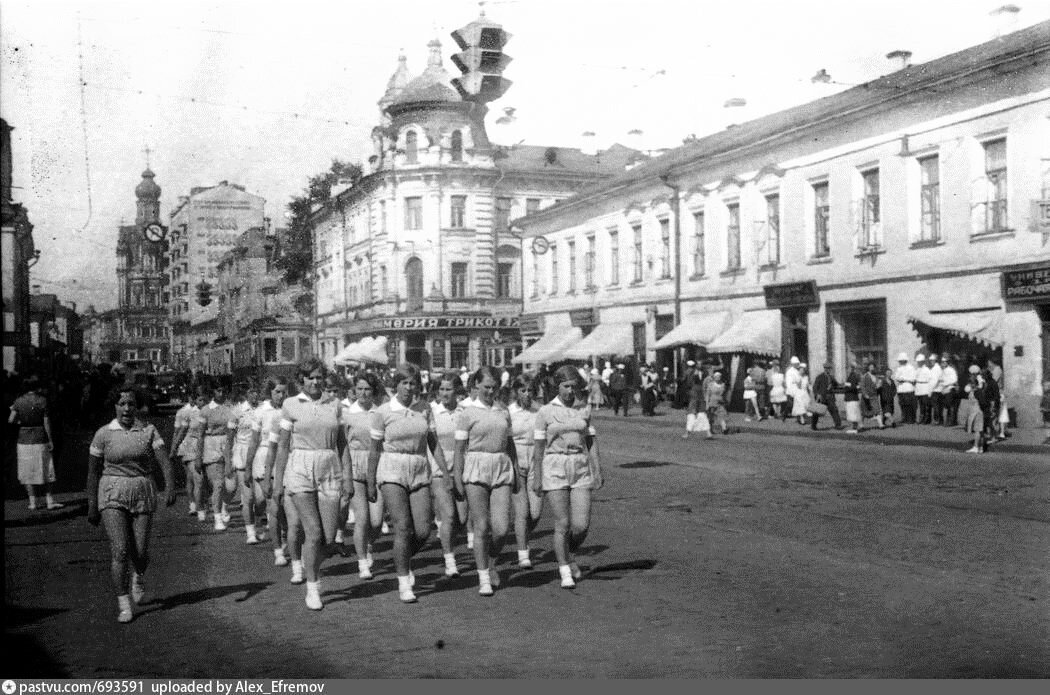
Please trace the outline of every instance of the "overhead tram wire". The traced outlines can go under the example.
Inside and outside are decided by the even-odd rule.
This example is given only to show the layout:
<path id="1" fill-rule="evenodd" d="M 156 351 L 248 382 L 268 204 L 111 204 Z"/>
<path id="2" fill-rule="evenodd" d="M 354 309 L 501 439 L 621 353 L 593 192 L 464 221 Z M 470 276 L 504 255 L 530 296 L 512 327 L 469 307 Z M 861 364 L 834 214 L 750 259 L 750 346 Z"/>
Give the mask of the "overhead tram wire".
<path id="1" fill-rule="evenodd" d="M 86 109 L 86 83 L 84 77 L 84 66 L 82 34 L 80 16 L 78 12 L 77 30 L 78 37 L 79 81 L 81 119 L 84 142 L 84 152 L 88 210 L 87 218 L 79 231 L 81 235 L 87 228 L 91 221 L 93 214 L 93 208 L 90 161 L 88 145 L 88 135 Z"/>

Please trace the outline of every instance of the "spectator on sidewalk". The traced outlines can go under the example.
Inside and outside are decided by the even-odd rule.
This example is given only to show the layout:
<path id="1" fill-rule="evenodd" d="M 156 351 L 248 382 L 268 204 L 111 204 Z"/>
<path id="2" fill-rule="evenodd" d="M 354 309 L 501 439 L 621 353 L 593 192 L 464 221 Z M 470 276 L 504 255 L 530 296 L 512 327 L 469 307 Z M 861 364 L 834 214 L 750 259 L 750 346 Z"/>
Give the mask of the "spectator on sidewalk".
<path id="1" fill-rule="evenodd" d="M 814 402 L 825 406 L 834 424 L 834 428 L 838 430 L 842 428 L 840 415 L 837 406 L 835 393 L 841 387 L 832 374 L 832 365 L 829 361 L 823 365 L 823 371 L 815 377 L 812 388 Z M 818 430 L 817 424 L 820 416 L 813 412 L 811 422 L 811 429 Z"/>
<path id="2" fill-rule="evenodd" d="M 795 389 L 795 394 L 792 409 L 792 416 L 796 418 L 799 424 L 804 426 L 809 413 L 808 411 L 810 399 L 810 383 L 808 371 L 808 365 L 804 363 L 800 363 L 798 367 L 798 378 Z"/>
<path id="3" fill-rule="evenodd" d="M 688 410 L 686 424 L 686 433 L 682 435 L 682 439 L 688 439 L 693 432 L 702 432 L 707 440 L 712 438 L 710 423 L 707 416 L 705 397 L 700 376 L 694 372 L 689 372 L 691 381 L 687 386 L 680 386 L 681 390 L 688 394 Z"/>
<path id="4" fill-rule="evenodd" d="M 943 403 L 942 399 L 943 379 L 943 369 L 936 353 L 931 353 L 927 359 L 927 366 L 930 371 L 930 401 L 931 411 L 927 424 L 942 426 L 942 417 Z"/>
<path id="5" fill-rule="evenodd" d="M 696 370 L 696 363 L 692 360 L 687 360 L 682 376 L 677 385 L 674 403 L 673 407 L 677 409 L 688 408 L 690 401 L 690 393 L 695 380 Z"/>
<path id="6" fill-rule="evenodd" d="M 915 395 L 918 409 L 917 424 L 930 424 L 932 416 L 931 401 L 932 385 L 931 381 L 932 375 L 924 355 L 918 354 L 914 357 L 916 366 Z"/>
<path id="7" fill-rule="evenodd" d="M 613 414 L 617 415 L 622 407 L 624 417 L 627 417 L 630 403 L 630 393 L 628 387 L 627 376 L 625 372 L 625 366 L 622 362 L 616 365 L 616 369 L 610 377 L 610 392 L 613 410 Z"/>
<path id="8" fill-rule="evenodd" d="M 882 416 L 882 422 L 883 426 L 897 427 L 894 412 L 895 404 L 895 400 L 897 393 L 893 370 L 887 367 L 878 385 L 878 393 Z"/>
<path id="9" fill-rule="evenodd" d="M 745 421 L 749 422 L 753 420 L 758 421 L 762 420 L 759 408 L 757 393 L 754 380 L 749 372 L 745 377 L 743 385 L 743 396 L 745 404 Z"/>
<path id="10" fill-rule="evenodd" d="M 773 359 L 766 374 L 767 382 L 769 389 L 769 399 L 772 412 L 771 418 L 783 419 L 786 408 L 787 398 L 785 384 L 785 376 L 780 367 L 780 363 L 779 359 Z"/>
<path id="11" fill-rule="evenodd" d="M 725 406 L 726 398 L 726 387 L 721 370 L 714 370 L 704 390 L 706 409 L 711 432 L 717 431 L 721 434 L 728 434 L 727 413 Z"/>
<path id="12" fill-rule="evenodd" d="M 846 433 L 855 434 L 860 432 L 861 428 L 860 387 L 861 376 L 858 370 L 858 364 L 852 360 L 849 365 L 849 370 L 843 388 L 846 419 L 850 426 Z"/>
<path id="13" fill-rule="evenodd" d="M 156 510 L 156 491 L 153 481 L 156 465 L 160 466 L 165 485 L 165 504 L 170 507 L 176 502 L 176 492 L 172 470 L 163 439 L 152 424 L 146 424 L 137 417 L 143 404 L 139 392 L 128 386 L 118 392 L 115 407 L 116 419 L 96 432 L 90 446 L 86 490 L 89 523 L 96 526 L 102 521 L 109 540 L 111 552 L 111 577 L 117 596 L 119 622 L 128 624 L 134 617 L 132 603 L 141 604 L 145 596 L 145 574 L 149 561 L 149 540 L 153 515 Z"/>
<path id="14" fill-rule="evenodd" d="M 916 424 L 916 406 L 915 387 L 917 375 L 915 367 L 909 363 L 908 353 L 902 352 L 898 356 L 898 366 L 894 373 L 894 379 L 897 389 L 897 395 L 902 417 L 902 424 Z"/>
<path id="15" fill-rule="evenodd" d="M 886 426 L 882 417 L 881 402 L 879 394 L 880 379 L 877 374 L 877 367 L 874 361 L 870 361 L 865 364 L 864 372 L 861 377 L 860 388 L 862 424 L 864 419 L 875 419 L 880 430 Z"/>
<path id="16" fill-rule="evenodd" d="M 769 413 L 769 397 L 767 379 L 767 372 L 764 360 L 756 360 L 749 372 L 753 382 L 756 396 L 758 420 L 768 417 Z"/>
<path id="17" fill-rule="evenodd" d="M 995 382 L 999 396 L 999 402 L 997 403 L 996 424 L 996 439 L 1003 440 L 1007 438 L 1007 428 L 1009 424 L 1009 411 L 1005 388 L 1004 372 L 1000 364 L 993 358 L 989 358 L 988 363 L 988 370 L 990 374 L 991 380 Z"/>
<path id="18" fill-rule="evenodd" d="M 646 416 L 654 416 L 656 404 L 656 381 L 654 373 L 648 365 L 643 364 L 640 368 L 640 401 L 642 414 Z"/>
<path id="19" fill-rule="evenodd" d="M 28 496 L 28 510 L 35 511 L 37 507 L 36 487 L 44 487 L 45 503 L 48 510 L 58 509 L 65 506 L 55 500 L 52 493 L 52 485 L 55 481 L 55 468 L 53 458 L 54 445 L 48 402 L 44 395 L 44 386 L 37 375 L 31 375 L 25 380 L 24 394 L 16 399 L 10 407 L 9 424 L 18 426 L 17 449 L 17 460 L 18 478 L 25 488 Z"/>
<path id="20" fill-rule="evenodd" d="M 982 453 L 986 451 L 987 442 L 986 432 L 992 401 L 987 380 L 977 365 L 971 365 L 968 369 L 968 382 L 965 388 L 967 396 L 966 432 L 973 435 L 973 447 L 966 453 Z"/>
<path id="21" fill-rule="evenodd" d="M 956 426 L 959 400 L 958 390 L 959 384 L 959 378 L 952 359 L 945 353 L 940 359 L 941 371 L 940 391 L 941 395 L 940 400 L 942 411 L 940 418 L 943 426 L 950 427 Z"/>
<path id="22" fill-rule="evenodd" d="M 800 377 L 799 365 L 802 363 L 797 356 L 791 356 L 789 366 L 784 373 L 784 386 L 786 398 L 786 404 L 782 413 L 782 420 L 784 421 L 794 413 L 794 402 L 797 391 L 799 387 Z"/>

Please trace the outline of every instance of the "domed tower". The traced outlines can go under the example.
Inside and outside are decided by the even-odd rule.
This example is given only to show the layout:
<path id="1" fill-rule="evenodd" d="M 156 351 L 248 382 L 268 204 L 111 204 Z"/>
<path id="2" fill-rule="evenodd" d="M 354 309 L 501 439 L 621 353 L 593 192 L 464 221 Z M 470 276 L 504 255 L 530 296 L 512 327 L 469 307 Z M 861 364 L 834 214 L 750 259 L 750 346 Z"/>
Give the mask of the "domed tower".
<path id="1" fill-rule="evenodd" d="M 142 181 L 136 186 L 135 191 L 137 201 L 136 224 L 141 227 L 151 223 L 160 221 L 160 205 L 161 187 L 154 181 L 155 175 L 148 167 L 142 173 Z"/>
<path id="2" fill-rule="evenodd" d="M 382 98 L 379 100 L 378 105 L 384 116 L 386 108 L 397 99 L 412 79 L 412 77 L 407 66 L 407 59 L 403 51 L 398 58 L 398 66 L 388 81 L 386 90 Z"/>

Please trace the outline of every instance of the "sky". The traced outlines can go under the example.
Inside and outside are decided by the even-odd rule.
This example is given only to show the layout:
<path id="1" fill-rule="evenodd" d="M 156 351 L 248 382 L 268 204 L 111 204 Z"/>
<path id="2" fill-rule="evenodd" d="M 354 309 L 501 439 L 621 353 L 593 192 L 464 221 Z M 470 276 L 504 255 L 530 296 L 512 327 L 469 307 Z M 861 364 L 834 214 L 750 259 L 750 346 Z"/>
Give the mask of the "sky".
<path id="1" fill-rule="evenodd" d="M 116 306 L 115 249 L 118 225 L 135 220 L 134 189 L 148 160 L 162 190 L 162 216 L 191 188 L 229 180 L 267 199 L 267 213 L 279 226 L 289 200 L 336 158 L 361 162 L 371 154 L 370 131 L 379 122 L 378 102 L 403 50 L 414 75 L 425 69 L 428 41 L 440 39 L 446 67 L 454 76 L 452 32 L 479 16 L 477 0 L 402 0 L 398 2 L 185 0 L 162 2 L 0 0 L 0 113 L 13 128 L 14 200 L 27 205 L 41 259 L 32 269 L 32 283 L 78 305 L 104 309 Z M 512 35 L 505 50 L 514 59 L 504 73 L 514 84 L 490 109 L 487 128 L 494 143 L 594 148 L 618 142 L 650 152 L 679 145 L 689 134 L 700 136 L 871 80 L 898 68 L 885 54 L 898 49 L 912 51 L 912 63 L 922 63 L 1050 18 L 1050 0 L 1020 0 L 1017 13 L 994 14 L 1002 0 L 837 0 L 491 0 L 483 9 Z M 815 84 L 810 78 L 823 68 L 832 82 Z M 506 108 L 513 109 L 513 123 L 495 124 Z"/>

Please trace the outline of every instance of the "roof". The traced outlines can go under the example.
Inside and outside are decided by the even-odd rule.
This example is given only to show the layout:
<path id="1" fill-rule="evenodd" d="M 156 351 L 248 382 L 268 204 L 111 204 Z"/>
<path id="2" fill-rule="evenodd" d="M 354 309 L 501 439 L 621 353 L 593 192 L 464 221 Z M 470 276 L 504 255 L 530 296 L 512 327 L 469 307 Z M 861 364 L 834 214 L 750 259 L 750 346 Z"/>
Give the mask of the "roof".
<path id="1" fill-rule="evenodd" d="M 389 106 L 401 104 L 424 102 L 459 102 L 463 100 L 451 86 L 451 76 L 442 64 L 441 51 L 441 42 L 435 39 L 428 43 L 429 52 L 428 65 L 422 74 L 408 82 L 403 89 L 397 90 L 395 94 L 391 94 L 391 86 L 396 84 L 397 72 L 391 79 L 387 93 L 390 97 Z"/>
<path id="2" fill-rule="evenodd" d="M 673 173 L 681 168 L 719 155 L 731 153 L 746 147 L 764 144 L 771 139 L 793 135 L 801 130 L 871 111 L 877 107 L 926 90 L 936 94 L 938 83 L 955 81 L 969 73 L 1030 54 L 1050 51 L 1050 20 L 923 64 L 911 66 L 836 94 L 768 115 L 695 140 L 588 189 L 569 199 L 516 222 L 554 217 L 563 210 L 582 205 L 608 191 Z"/>
<path id="3" fill-rule="evenodd" d="M 500 167 L 508 171 L 533 171 L 546 169 L 593 174 L 612 175 L 623 171 L 630 162 L 645 159 L 645 155 L 639 151 L 615 143 L 607 149 L 599 152 L 595 155 L 584 154 L 579 148 L 551 147 L 539 145 L 520 145 L 508 147 L 497 146 L 497 153 L 495 157 Z"/>

